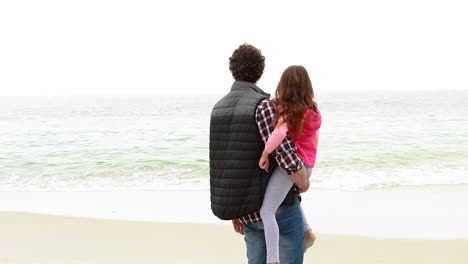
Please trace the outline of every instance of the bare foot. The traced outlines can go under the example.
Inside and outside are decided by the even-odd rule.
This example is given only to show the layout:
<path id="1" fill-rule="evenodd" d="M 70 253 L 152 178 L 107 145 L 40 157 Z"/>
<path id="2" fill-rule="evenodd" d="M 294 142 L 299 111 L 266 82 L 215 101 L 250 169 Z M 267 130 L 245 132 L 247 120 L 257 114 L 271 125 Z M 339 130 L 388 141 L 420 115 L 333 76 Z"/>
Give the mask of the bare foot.
<path id="1" fill-rule="evenodd" d="M 305 238 L 304 243 L 304 252 L 306 252 L 308 248 L 310 248 L 314 243 L 316 239 L 316 237 L 314 233 L 313 233 L 311 229 L 310 229 L 306 231 L 304 235 Z"/>

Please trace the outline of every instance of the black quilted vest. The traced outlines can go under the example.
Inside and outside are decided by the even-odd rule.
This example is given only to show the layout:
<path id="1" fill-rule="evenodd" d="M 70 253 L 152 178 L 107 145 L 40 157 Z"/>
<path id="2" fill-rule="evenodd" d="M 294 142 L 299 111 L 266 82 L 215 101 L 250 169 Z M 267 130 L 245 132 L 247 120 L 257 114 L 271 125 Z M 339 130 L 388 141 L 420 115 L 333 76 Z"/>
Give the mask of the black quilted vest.
<path id="1" fill-rule="evenodd" d="M 258 211 L 261 207 L 268 180 L 277 165 L 276 161 L 270 157 L 270 166 L 269 173 L 259 168 L 258 163 L 265 145 L 261 138 L 256 121 L 256 108 L 259 102 L 270 96 L 254 84 L 247 82 L 236 81 L 232 86 L 231 91 L 225 96 L 213 107 L 210 124 L 210 182 L 211 208 L 214 214 L 221 219 L 226 220 L 234 219 L 245 216 L 250 213 Z M 291 190 L 285 200 L 284 204 L 289 204 L 294 200 Z"/>

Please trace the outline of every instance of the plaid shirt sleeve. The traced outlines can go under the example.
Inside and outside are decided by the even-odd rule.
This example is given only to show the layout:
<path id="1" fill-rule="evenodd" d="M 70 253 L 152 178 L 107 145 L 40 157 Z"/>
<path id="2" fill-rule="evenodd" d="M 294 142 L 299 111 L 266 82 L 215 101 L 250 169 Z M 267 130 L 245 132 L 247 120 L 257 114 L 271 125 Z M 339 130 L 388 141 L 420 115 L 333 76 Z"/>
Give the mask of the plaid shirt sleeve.
<path id="1" fill-rule="evenodd" d="M 300 156 L 296 154 L 297 149 L 292 139 L 287 136 L 279 146 L 275 150 L 272 154 L 274 155 L 277 162 L 280 167 L 286 171 L 289 175 L 293 174 L 301 169 L 304 165 L 303 161 Z M 265 143 L 274 130 L 273 123 L 275 112 L 274 106 L 269 99 L 264 99 L 258 104 L 256 112 L 256 119 L 257 123 L 262 139 Z"/>

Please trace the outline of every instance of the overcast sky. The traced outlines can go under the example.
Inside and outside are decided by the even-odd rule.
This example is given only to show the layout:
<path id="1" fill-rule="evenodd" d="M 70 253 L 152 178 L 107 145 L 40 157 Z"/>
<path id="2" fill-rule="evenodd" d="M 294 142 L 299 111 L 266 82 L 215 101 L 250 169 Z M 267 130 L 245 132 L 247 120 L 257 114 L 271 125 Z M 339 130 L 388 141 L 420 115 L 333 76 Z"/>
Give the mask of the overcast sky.
<path id="1" fill-rule="evenodd" d="M 241 43 L 250 43 L 261 49 L 266 58 L 266 70 L 258 85 L 269 92 L 273 92 L 282 72 L 287 66 L 295 64 L 303 65 L 308 69 L 315 89 L 319 91 L 393 90 L 412 89 L 468 89 L 468 10 L 463 1 L 414 1 L 410 0 L 376 1 L 335 1 L 331 0 L 313 1 L 133 1 L 21 1 L 0 1 L 0 95 L 67 95 L 90 94 L 165 93 L 225 93 L 233 82 L 228 67 L 228 58 Z"/>

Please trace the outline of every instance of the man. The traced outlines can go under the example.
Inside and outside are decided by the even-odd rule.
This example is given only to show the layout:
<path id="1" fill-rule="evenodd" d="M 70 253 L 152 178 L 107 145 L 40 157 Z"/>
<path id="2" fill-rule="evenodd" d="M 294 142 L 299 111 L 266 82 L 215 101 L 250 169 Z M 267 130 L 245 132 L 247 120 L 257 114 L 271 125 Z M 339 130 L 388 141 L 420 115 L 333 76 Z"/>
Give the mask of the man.
<path id="1" fill-rule="evenodd" d="M 308 189 L 309 182 L 303 167 L 303 161 L 296 153 L 296 146 L 288 136 L 270 157 L 270 167 L 268 172 L 259 168 L 258 163 L 266 141 L 273 130 L 274 107 L 269 99 L 269 95 L 255 85 L 263 74 L 265 63 L 265 59 L 260 50 L 251 45 L 244 44 L 234 51 L 230 59 L 230 70 L 235 80 L 229 93 L 222 98 L 213 108 L 211 115 L 210 130 L 210 181 L 211 207 L 214 214 L 222 220 L 232 220 L 235 231 L 245 236 L 249 264 L 266 264 L 266 248 L 262 222 L 259 212 L 270 175 L 279 164 L 297 183 L 302 192 Z M 303 264 L 304 237 L 302 216 L 299 206 L 299 195 L 297 188 L 293 187 L 278 210 L 276 216 L 280 232 L 280 260 L 282 264 Z"/>

